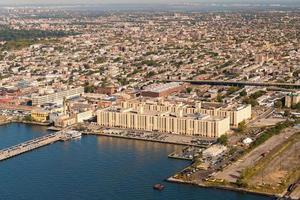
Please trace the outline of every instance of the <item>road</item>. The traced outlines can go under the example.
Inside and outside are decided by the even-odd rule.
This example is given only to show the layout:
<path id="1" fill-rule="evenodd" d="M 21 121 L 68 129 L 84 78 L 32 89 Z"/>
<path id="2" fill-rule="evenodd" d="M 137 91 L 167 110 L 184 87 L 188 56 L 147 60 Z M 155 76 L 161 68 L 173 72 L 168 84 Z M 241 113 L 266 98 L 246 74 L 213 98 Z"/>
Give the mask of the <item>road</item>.
<path id="1" fill-rule="evenodd" d="M 256 82 L 238 81 L 228 81 L 210 80 L 163 80 L 161 81 L 174 82 L 184 82 L 189 83 L 195 85 L 214 85 L 219 86 L 217 85 L 224 86 L 253 86 L 272 87 L 278 87 L 300 89 L 300 84 L 286 83 L 265 82 Z"/>
<path id="2" fill-rule="evenodd" d="M 227 180 L 229 182 L 236 182 L 236 180 L 240 177 L 240 173 L 245 169 L 248 167 L 253 166 L 256 162 L 262 158 L 262 154 L 263 154 L 270 151 L 278 145 L 288 140 L 288 138 L 294 134 L 299 131 L 299 129 L 293 128 L 287 128 L 278 135 L 276 135 L 272 137 L 264 143 L 259 146 L 247 154 L 237 161 L 227 167 L 222 171 L 215 174 L 214 178 Z"/>

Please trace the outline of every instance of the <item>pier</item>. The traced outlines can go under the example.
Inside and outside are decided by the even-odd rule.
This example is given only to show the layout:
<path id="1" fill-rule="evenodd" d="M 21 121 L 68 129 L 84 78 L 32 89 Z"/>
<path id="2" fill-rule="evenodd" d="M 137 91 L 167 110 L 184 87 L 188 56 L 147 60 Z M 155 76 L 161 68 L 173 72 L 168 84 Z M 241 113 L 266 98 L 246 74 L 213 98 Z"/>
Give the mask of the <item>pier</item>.
<path id="1" fill-rule="evenodd" d="M 33 150 L 59 141 L 64 141 L 75 138 L 82 136 L 77 134 L 79 133 L 61 131 L 59 132 L 53 133 L 27 141 L 11 147 L 1 150 L 0 151 L 0 161 L 2 161 L 16 156 Z"/>

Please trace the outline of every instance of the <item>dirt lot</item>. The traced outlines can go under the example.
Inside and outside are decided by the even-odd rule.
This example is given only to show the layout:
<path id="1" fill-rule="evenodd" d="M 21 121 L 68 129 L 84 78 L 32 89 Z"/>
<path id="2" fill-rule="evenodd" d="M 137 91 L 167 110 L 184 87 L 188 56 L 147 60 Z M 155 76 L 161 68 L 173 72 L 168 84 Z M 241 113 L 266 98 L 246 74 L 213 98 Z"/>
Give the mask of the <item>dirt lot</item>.
<path id="1" fill-rule="evenodd" d="M 254 169 L 256 170 L 255 174 L 251 177 L 250 177 L 248 181 L 250 185 L 255 186 L 262 189 L 268 189 L 268 191 L 280 192 L 284 190 L 288 185 L 296 181 L 296 180 L 300 175 L 300 133 L 297 133 L 288 140 L 274 149 L 268 156 L 257 163 Z"/>
<path id="2" fill-rule="evenodd" d="M 291 136 L 300 131 L 300 128 L 296 128 L 292 127 L 294 128 L 288 128 L 283 131 L 278 135 L 276 135 L 271 138 L 264 143 L 259 146 L 246 155 L 241 159 L 230 165 L 222 171 L 215 174 L 213 178 L 219 179 L 223 179 L 229 182 L 236 182 L 237 180 L 240 176 L 242 171 L 246 169 L 246 168 L 253 167 L 259 160 L 263 158 L 262 154 L 270 152 L 273 149 L 277 146 L 287 141 Z M 268 155 L 267 153 L 266 158 Z"/>
<path id="3" fill-rule="evenodd" d="M 273 126 L 280 122 L 282 122 L 286 120 L 283 118 L 264 118 L 262 119 L 261 119 L 252 124 L 252 127 L 260 127 Z"/>

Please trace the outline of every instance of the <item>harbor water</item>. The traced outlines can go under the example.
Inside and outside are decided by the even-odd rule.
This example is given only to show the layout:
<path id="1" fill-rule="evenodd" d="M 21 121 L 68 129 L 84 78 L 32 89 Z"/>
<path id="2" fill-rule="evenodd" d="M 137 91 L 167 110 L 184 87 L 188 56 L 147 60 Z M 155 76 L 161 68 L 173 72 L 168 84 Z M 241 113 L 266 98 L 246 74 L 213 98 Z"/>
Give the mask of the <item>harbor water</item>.
<path id="1" fill-rule="evenodd" d="M 189 161 L 177 160 L 167 158 L 168 154 L 181 147 L 174 145 L 147 142 L 105 137 L 89 136 L 83 136 L 80 140 L 76 140 L 64 142 L 58 142 L 4 161 L 0 162 L 0 200 L 7 200 L 109 200 L 148 200 L 156 199 L 213 200 L 266 200 L 271 199 L 267 197 L 222 190 L 201 188 L 193 186 L 164 182 L 165 179 L 186 166 L 189 165 Z M 19 124 L 10 124 L 8 125 L 0 126 L 0 147 L 1 149 L 50 133 L 45 127 Z M 163 191 L 153 190 L 152 186 L 157 183 L 162 183 L 166 186 Z"/>

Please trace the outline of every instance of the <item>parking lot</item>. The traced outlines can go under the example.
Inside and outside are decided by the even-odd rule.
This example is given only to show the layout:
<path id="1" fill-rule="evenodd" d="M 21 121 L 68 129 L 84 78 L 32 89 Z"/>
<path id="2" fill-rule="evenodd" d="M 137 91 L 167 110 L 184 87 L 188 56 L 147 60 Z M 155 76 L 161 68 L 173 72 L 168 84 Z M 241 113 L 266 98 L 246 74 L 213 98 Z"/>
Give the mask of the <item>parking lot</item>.
<path id="1" fill-rule="evenodd" d="M 108 128 L 103 130 L 103 134 L 110 136 L 121 137 L 131 139 L 136 139 L 148 141 L 153 141 L 166 143 L 179 144 L 192 146 L 205 147 L 210 145 L 216 141 L 214 140 L 208 140 L 204 138 L 195 137 L 191 136 L 178 135 L 172 134 L 163 133 L 155 132 L 149 132 L 132 130 L 116 129 L 108 129 Z"/>

